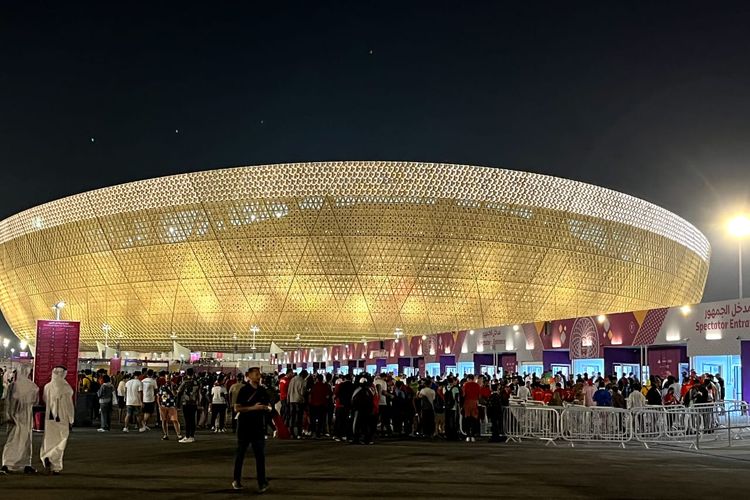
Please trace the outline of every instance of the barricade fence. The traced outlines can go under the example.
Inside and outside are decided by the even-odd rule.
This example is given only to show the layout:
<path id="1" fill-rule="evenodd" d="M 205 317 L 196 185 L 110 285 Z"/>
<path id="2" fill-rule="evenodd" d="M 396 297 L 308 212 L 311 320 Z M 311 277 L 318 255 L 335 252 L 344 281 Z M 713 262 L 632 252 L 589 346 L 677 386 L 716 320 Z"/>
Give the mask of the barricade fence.
<path id="1" fill-rule="evenodd" d="M 564 441 L 574 447 L 576 443 L 614 443 L 623 447 L 630 442 L 637 443 L 646 447 L 657 444 L 683 444 L 693 448 L 713 446 L 733 446 L 741 442 L 750 443 L 750 406 L 744 401 L 726 401 L 719 403 L 694 405 L 690 407 L 678 406 L 648 406 L 629 410 L 609 407 L 586 407 L 578 405 L 569 405 L 558 407 L 513 402 L 503 409 L 501 428 L 509 442 L 520 442 L 527 440 L 536 440 L 551 444 Z M 483 431 L 489 431 L 488 426 L 483 426 Z"/>

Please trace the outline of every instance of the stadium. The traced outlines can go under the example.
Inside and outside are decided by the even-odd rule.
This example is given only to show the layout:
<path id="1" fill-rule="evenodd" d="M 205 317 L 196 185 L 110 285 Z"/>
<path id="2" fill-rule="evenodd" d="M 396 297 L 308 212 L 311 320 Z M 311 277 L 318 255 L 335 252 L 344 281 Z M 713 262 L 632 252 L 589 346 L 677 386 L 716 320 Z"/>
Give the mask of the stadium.
<path id="1" fill-rule="evenodd" d="M 86 192 L 35 207 L 0 221 L 0 307 L 15 335 L 33 343 L 36 319 L 51 318 L 51 305 L 65 300 L 64 319 L 81 320 L 81 343 L 90 346 L 105 339 L 145 351 L 169 350 L 174 337 L 187 347 L 212 351 L 267 349 L 271 340 L 283 348 L 310 347 L 391 338 L 396 330 L 408 336 L 695 303 L 701 300 L 709 266 L 710 246 L 703 234 L 680 217 L 641 199 L 585 183 L 533 173 L 477 166 L 429 163 L 366 161 L 280 164 L 219 169 L 144 180 Z"/>

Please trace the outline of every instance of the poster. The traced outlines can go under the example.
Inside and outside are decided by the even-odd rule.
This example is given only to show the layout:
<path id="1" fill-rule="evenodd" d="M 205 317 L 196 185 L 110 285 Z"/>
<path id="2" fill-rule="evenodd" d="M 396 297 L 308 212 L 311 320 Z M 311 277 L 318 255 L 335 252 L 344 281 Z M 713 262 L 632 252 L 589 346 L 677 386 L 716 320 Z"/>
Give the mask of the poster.
<path id="1" fill-rule="evenodd" d="M 67 380 L 76 393 L 78 387 L 77 376 L 80 330 L 80 322 L 71 321 L 37 320 L 36 351 L 34 361 L 34 381 L 41 390 L 50 381 L 53 368 L 64 365 L 67 369 Z"/>

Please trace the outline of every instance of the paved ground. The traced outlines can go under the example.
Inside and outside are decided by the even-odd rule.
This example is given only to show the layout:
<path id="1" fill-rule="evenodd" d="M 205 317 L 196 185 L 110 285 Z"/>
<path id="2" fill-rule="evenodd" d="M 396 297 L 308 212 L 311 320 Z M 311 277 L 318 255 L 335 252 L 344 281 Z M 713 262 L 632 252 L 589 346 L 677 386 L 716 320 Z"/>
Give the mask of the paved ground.
<path id="1" fill-rule="evenodd" d="M 267 452 L 271 489 L 263 496 L 270 498 L 323 498 L 327 499 L 374 498 L 626 498 L 743 498 L 750 487 L 750 448 L 696 453 L 677 449 L 643 449 L 634 445 L 624 450 L 612 447 L 546 447 L 532 443 L 501 445 L 486 443 L 406 442 L 384 442 L 371 446 L 355 446 L 325 441 L 269 441 Z M 160 432 L 98 434 L 91 429 L 75 429 L 65 459 L 65 470 L 62 476 L 20 475 L 0 476 L 0 500 L 99 499 L 111 493 L 113 498 L 206 499 L 230 499 L 255 494 L 255 481 L 245 479 L 246 491 L 239 493 L 230 490 L 234 435 L 198 434 L 198 440 L 192 444 L 160 441 Z M 255 473 L 251 453 L 245 466 L 248 473 Z M 40 436 L 35 436 L 36 463 Z M 4 431 L 0 431 L 0 443 L 5 441 Z"/>

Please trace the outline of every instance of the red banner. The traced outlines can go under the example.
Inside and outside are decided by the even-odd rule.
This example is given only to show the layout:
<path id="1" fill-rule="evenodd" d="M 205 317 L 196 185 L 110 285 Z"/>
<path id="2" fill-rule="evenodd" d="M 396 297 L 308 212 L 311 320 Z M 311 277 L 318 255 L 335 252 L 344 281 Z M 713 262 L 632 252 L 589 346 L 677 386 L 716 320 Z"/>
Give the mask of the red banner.
<path id="1" fill-rule="evenodd" d="M 122 362 L 121 358 L 112 358 L 110 361 L 110 369 L 109 374 L 112 375 L 116 374 L 121 371 L 122 367 Z"/>
<path id="2" fill-rule="evenodd" d="M 57 366 L 64 366 L 68 370 L 66 379 L 76 393 L 78 385 L 77 376 L 78 358 L 79 352 L 80 322 L 72 321 L 38 320 L 37 325 L 36 350 L 34 360 L 34 381 L 41 390 L 51 379 L 52 370 Z"/>

